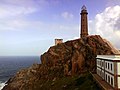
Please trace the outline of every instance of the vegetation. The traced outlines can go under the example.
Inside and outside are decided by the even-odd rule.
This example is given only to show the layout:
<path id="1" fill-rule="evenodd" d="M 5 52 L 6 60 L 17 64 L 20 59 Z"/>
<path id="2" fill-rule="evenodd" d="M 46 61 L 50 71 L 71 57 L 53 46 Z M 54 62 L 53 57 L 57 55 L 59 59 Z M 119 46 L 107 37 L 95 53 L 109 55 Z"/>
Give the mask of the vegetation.
<path id="1" fill-rule="evenodd" d="M 92 90 L 100 90 L 100 89 L 97 85 L 95 81 L 94 82 L 92 75 L 90 73 L 87 73 L 83 74 L 79 76 L 67 77 L 63 77 L 58 79 L 54 78 L 53 80 L 46 80 L 48 81 L 42 80 L 37 83 L 34 83 L 36 87 L 34 87 L 34 90 L 89 90 L 87 89 Z"/>

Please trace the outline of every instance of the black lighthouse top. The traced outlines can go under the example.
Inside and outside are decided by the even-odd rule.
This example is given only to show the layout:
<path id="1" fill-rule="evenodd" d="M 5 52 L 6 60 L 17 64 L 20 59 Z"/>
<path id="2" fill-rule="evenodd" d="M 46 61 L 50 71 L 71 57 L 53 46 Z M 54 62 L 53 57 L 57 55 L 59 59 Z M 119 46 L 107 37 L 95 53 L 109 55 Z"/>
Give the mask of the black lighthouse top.
<path id="1" fill-rule="evenodd" d="M 83 5 L 81 9 L 83 10 L 87 10 L 87 9 L 85 5 Z"/>
<path id="2" fill-rule="evenodd" d="M 79 14 L 88 14 L 87 11 L 87 9 L 85 5 L 83 5 L 81 9 L 81 13 Z"/>

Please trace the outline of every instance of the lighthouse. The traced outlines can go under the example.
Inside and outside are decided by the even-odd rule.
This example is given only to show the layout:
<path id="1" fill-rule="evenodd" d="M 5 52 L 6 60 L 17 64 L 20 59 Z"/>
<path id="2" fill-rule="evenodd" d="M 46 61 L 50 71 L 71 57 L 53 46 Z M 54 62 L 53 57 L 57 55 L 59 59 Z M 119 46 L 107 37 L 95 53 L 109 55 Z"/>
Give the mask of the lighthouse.
<path id="1" fill-rule="evenodd" d="M 87 13 L 88 15 L 86 7 L 84 4 L 83 7 L 82 7 L 80 15 L 81 15 L 81 35 L 80 33 L 81 38 L 86 37 L 88 34 L 88 26 Z"/>

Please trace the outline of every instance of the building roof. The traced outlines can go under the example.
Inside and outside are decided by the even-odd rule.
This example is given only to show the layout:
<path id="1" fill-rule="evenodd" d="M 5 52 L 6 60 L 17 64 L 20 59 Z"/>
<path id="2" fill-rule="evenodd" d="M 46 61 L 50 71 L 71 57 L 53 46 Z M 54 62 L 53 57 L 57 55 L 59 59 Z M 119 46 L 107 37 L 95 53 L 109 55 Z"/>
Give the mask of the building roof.
<path id="1" fill-rule="evenodd" d="M 120 61 L 120 55 L 97 55 L 98 56 L 95 58 L 101 59 L 108 60 L 111 61 L 109 60 L 116 61 Z"/>

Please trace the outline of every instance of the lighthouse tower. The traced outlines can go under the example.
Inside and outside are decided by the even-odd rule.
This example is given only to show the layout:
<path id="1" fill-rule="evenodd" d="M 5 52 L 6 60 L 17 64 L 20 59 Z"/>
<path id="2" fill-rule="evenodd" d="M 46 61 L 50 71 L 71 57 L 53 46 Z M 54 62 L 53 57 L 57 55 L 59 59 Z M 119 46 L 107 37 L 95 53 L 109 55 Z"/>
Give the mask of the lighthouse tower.
<path id="1" fill-rule="evenodd" d="M 81 38 L 86 37 L 88 34 L 88 23 L 87 16 L 88 12 L 87 14 L 87 10 L 84 4 L 83 6 L 80 14 L 81 16 L 81 35 L 80 33 Z"/>

